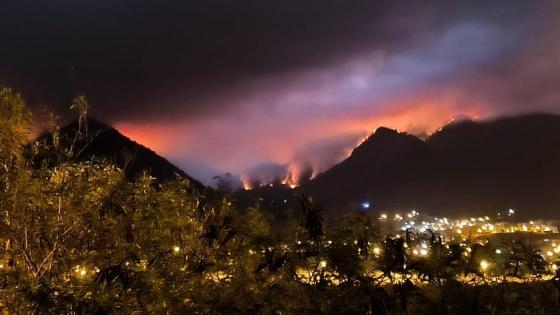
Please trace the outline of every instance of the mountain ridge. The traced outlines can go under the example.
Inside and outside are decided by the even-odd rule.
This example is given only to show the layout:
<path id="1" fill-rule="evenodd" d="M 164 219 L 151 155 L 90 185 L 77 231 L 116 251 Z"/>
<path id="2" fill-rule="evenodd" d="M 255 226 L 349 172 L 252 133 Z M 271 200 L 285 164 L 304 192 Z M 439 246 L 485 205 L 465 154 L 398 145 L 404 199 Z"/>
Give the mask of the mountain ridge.
<path id="1" fill-rule="evenodd" d="M 510 207 L 550 216 L 556 209 L 555 204 L 560 204 L 560 199 L 553 190 L 560 188 L 560 167 L 555 163 L 560 157 L 560 115 L 533 113 L 514 117 L 505 117 L 487 121 L 462 121 L 449 124 L 423 141 L 411 135 L 380 128 L 352 152 L 348 158 L 302 186 L 300 191 L 315 198 L 320 202 L 332 208 L 350 208 L 363 202 L 370 202 L 376 211 L 416 209 L 436 214 L 455 212 L 462 214 L 489 213 L 506 209 Z"/>
<path id="2" fill-rule="evenodd" d="M 326 208 L 340 212 L 354 209 L 364 202 L 371 204 L 371 211 L 397 211 L 414 209 L 436 215 L 484 215 L 510 208 L 516 209 L 522 215 L 545 218 L 553 216 L 560 201 L 560 164 L 560 115 L 534 113 L 519 116 L 499 118 L 487 121 L 462 121 L 450 123 L 424 140 L 413 135 L 383 127 L 376 129 L 374 133 L 352 151 L 349 157 L 294 190 L 269 187 L 264 192 L 249 191 L 236 195 L 247 204 L 252 204 L 251 200 L 279 199 L 274 204 L 285 204 L 298 195 L 311 196 Z M 162 181 L 172 180 L 177 176 L 188 178 L 198 189 L 204 186 L 155 152 L 130 139 L 111 126 L 93 119 L 88 119 L 88 143 L 77 152 L 76 159 L 105 158 L 122 167 L 130 178 L 144 171 Z M 69 139 L 74 137 L 79 125 L 75 122 L 60 129 Z"/>
<path id="3" fill-rule="evenodd" d="M 132 178 L 138 176 L 145 171 L 151 176 L 162 182 L 169 181 L 179 177 L 188 179 L 196 188 L 201 189 L 204 187 L 201 183 L 187 174 L 182 170 L 154 151 L 140 144 L 124 135 L 115 128 L 110 125 L 93 118 L 88 118 L 81 127 L 78 121 L 74 121 L 65 126 L 60 129 L 60 134 L 64 136 L 67 140 L 73 139 L 77 139 L 74 148 L 75 159 L 80 160 L 86 160 L 92 158 L 100 158 L 108 160 L 124 170 L 127 177 Z M 38 139 L 46 139 L 47 135 L 42 133 Z M 85 135 L 85 129 L 87 125 L 87 135 Z M 81 130 L 79 137 L 75 136 Z"/>

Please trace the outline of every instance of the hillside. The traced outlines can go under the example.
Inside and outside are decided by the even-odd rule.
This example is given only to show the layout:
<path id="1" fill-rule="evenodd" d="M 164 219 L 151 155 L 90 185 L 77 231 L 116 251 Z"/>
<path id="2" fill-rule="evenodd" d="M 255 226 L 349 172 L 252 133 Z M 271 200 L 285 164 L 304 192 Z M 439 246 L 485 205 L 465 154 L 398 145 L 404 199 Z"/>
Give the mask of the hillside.
<path id="1" fill-rule="evenodd" d="M 76 160 L 85 160 L 93 158 L 100 158 L 108 160 L 123 169 L 129 178 L 135 177 L 146 171 L 153 177 L 161 181 L 168 181 L 176 178 L 177 176 L 189 179 L 198 188 L 203 188 L 202 184 L 188 175 L 183 171 L 164 158 L 148 148 L 131 140 L 109 125 L 92 118 L 89 118 L 87 122 L 88 134 L 84 137 L 79 137 L 80 140 L 74 145 L 74 152 Z M 61 129 L 62 138 L 71 141 L 75 136 L 78 129 L 78 122 L 73 122 Z M 43 134 L 40 138 L 47 137 Z"/>
<path id="2" fill-rule="evenodd" d="M 557 192 L 560 186 L 560 116 L 548 114 L 532 114 L 483 122 L 466 121 L 450 124 L 424 141 L 407 134 L 380 128 L 366 141 L 354 150 L 350 157 L 322 174 L 301 188 L 302 193 L 311 195 L 330 208 L 354 208 L 362 202 L 370 202 L 373 210 L 393 210 L 416 209 L 435 214 L 486 214 L 510 208 L 518 209 L 522 216 L 531 216 L 549 217 L 554 216 L 560 203 L 560 196 Z"/>

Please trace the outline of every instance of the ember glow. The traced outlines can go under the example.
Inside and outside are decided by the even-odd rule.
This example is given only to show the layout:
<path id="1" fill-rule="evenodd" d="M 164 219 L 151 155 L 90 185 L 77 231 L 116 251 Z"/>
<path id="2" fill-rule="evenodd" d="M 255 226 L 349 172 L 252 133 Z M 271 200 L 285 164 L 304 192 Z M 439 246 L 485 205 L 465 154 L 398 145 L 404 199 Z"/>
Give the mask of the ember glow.
<path id="1" fill-rule="evenodd" d="M 202 161 L 213 173 L 207 174 L 212 176 L 228 171 L 239 174 L 245 188 L 249 188 L 257 182 L 262 186 L 279 179 L 283 184 L 295 187 L 299 185 L 301 180 L 311 179 L 335 164 L 348 157 L 354 148 L 361 144 L 379 127 L 384 126 L 421 136 L 433 133 L 439 128 L 455 119 L 477 119 L 481 117 L 482 107 L 474 104 L 468 109 L 462 110 L 459 106 L 456 97 L 449 92 L 441 93 L 439 99 L 420 95 L 407 98 L 397 98 L 385 109 L 368 114 L 367 106 L 363 113 L 337 117 L 322 118 L 315 121 L 311 116 L 307 122 L 294 119 L 289 128 L 279 127 L 278 130 L 269 128 L 270 118 L 255 118 L 254 122 L 239 125 L 236 119 L 245 119 L 236 115 L 234 119 L 223 119 L 171 126 L 153 125 L 149 127 L 127 123 L 117 124 L 116 127 L 132 139 L 146 145 L 180 165 L 185 161 L 185 155 L 189 160 Z M 184 167 L 188 172 L 197 175 L 196 170 L 189 168 L 188 160 Z M 183 143 L 184 147 L 176 147 L 175 142 Z M 255 134 L 262 135 L 255 138 Z"/>

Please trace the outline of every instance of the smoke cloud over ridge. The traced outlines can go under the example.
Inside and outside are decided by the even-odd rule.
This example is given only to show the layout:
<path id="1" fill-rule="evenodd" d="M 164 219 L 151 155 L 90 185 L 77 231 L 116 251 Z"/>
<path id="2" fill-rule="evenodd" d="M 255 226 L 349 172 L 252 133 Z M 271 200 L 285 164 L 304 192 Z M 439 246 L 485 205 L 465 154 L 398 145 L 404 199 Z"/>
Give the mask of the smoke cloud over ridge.
<path id="1" fill-rule="evenodd" d="M 89 97 L 95 115 L 112 123 L 126 135 L 154 149 L 206 183 L 215 175 L 227 172 L 268 177 L 272 174 L 286 178 L 311 168 L 314 175 L 346 157 L 352 148 L 381 125 L 420 135 L 430 134 L 455 117 L 477 117 L 482 119 L 533 111 L 560 112 L 560 40 L 560 4 L 556 1 L 433 1 L 412 4 L 408 1 L 291 1 L 167 1 L 160 3 L 145 1 L 87 1 L 23 1 L 7 4 L 0 14 L 0 35 L 6 44 L 0 53 L 0 83 L 12 86 L 24 93 L 35 108 L 46 104 L 62 113 L 74 95 L 84 93 Z"/>

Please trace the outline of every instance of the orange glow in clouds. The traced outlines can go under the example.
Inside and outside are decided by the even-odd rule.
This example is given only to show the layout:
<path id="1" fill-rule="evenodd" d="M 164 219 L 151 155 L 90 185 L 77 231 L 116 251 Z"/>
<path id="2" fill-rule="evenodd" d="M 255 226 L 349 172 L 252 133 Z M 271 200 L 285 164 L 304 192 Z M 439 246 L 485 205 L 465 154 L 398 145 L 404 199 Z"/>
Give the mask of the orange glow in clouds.
<path id="1" fill-rule="evenodd" d="M 125 123 L 117 123 L 113 126 L 127 137 L 136 142 L 147 147 L 152 150 L 160 154 L 166 155 L 171 153 L 173 149 L 173 142 L 177 140 L 173 136 L 173 131 L 171 128 L 155 124 L 147 123 L 143 124 Z"/>
<path id="2" fill-rule="evenodd" d="M 115 125 L 122 133 L 134 140 L 168 157 L 172 156 L 179 162 L 182 158 L 197 161 L 221 172 L 231 172 L 235 174 L 244 174 L 255 162 L 267 162 L 287 165 L 287 171 L 284 177 L 280 179 L 283 184 L 296 187 L 302 172 L 310 167 L 313 171 L 313 177 L 349 156 L 354 148 L 360 144 L 378 128 L 382 126 L 417 135 L 428 136 L 457 117 L 477 118 L 485 106 L 474 104 L 464 104 L 463 99 L 450 93 L 440 93 L 436 99 L 432 94 L 427 97 L 418 96 L 398 99 L 383 105 L 382 110 L 373 106 L 371 111 L 363 107 L 361 113 L 341 111 L 341 115 L 324 115 L 317 118 L 295 114 L 289 117 L 285 116 L 265 117 L 253 115 L 249 110 L 243 118 L 225 116 L 212 120 L 191 121 L 189 125 L 181 124 L 167 126 L 154 124 L 142 124 L 123 123 Z M 357 141 L 328 159 L 318 156 L 323 152 L 305 151 L 308 156 L 302 159 L 298 152 L 309 147 L 312 142 L 341 138 L 345 136 L 354 137 Z M 241 178 L 246 189 L 250 188 L 251 179 L 245 175 Z"/>

